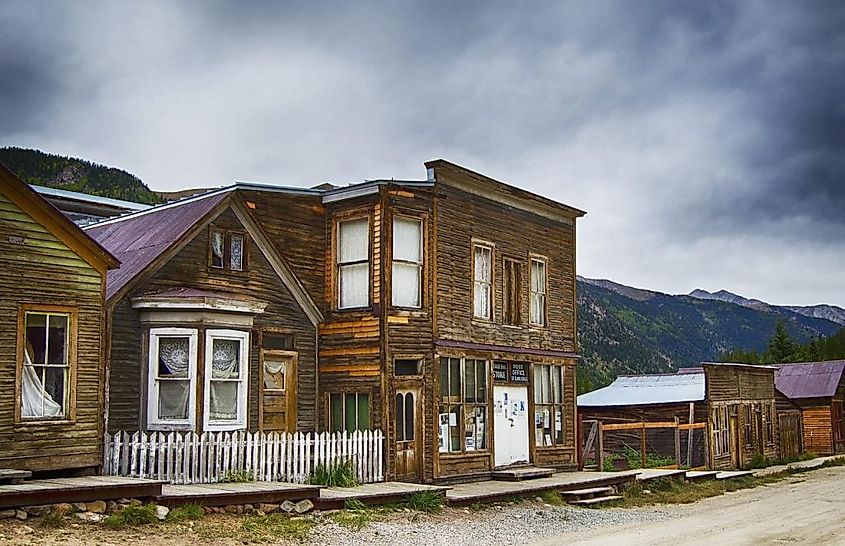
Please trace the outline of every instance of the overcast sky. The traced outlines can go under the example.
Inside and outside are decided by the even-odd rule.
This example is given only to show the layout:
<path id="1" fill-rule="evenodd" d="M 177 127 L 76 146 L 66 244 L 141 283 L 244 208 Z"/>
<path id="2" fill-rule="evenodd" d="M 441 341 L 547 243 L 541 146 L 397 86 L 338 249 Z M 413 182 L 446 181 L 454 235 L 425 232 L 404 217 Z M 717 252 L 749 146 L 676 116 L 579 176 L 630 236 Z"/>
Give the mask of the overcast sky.
<path id="1" fill-rule="evenodd" d="M 236 180 L 311 187 L 324 181 L 341 184 L 372 178 L 425 178 L 423 161 L 441 158 L 589 211 L 579 223 L 578 273 L 671 293 L 721 289 L 780 304 L 845 303 L 845 2 L 588 1 L 575 3 L 473 2 L 57 2 L 5 1 L 0 6 L 0 144 L 37 148 L 125 169 L 159 190 L 226 185 Z"/>

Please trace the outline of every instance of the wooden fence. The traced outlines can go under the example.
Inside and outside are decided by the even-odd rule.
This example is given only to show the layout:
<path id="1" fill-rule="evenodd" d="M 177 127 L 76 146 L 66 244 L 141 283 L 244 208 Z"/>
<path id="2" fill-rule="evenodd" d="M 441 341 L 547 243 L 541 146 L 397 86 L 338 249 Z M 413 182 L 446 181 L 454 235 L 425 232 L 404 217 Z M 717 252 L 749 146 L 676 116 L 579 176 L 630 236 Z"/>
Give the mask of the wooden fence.
<path id="1" fill-rule="evenodd" d="M 383 481 L 383 454 L 384 436 L 381 430 L 329 433 L 314 433 L 210 432 L 199 434 L 192 432 L 120 432 L 106 435 L 104 445 L 104 474 L 165 480 L 175 484 L 206 483 L 217 482 L 238 474 L 246 474 L 254 480 L 304 483 L 315 468 L 320 464 L 331 465 L 349 460 L 353 462 L 357 480 L 362 484 Z"/>

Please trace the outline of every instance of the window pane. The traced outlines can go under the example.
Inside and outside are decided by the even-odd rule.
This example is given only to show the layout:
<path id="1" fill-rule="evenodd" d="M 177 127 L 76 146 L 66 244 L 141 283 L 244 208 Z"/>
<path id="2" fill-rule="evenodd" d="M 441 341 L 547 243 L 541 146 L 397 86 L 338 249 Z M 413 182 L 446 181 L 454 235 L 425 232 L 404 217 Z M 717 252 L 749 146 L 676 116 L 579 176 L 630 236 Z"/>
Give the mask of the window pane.
<path id="1" fill-rule="evenodd" d="M 238 416 L 237 414 L 238 402 L 238 392 L 239 382 L 235 381 L 211 381 L 210 386 L 209 410 L 210 414 L 209 417 L 211 421 L 230 420 L 236 420 Z"/>
<path id="2" fill-rule="evenodd" d="M 343 402 L 342 395 L 338 394 L 331 394 L 330 399 L 330 409 L 331 431 L 335 432 L 343 430 Z"/>
<path id="3" fill-rule="evenodd" d="M 421 372 L 420 368 L 421 366 L 421 362 L 417 360 L 398 359 L 394 361 L 394 375 L 399 376 L 419 375 Z M 442 382 L 442 375 L 441 378 L 441 392 L 444 392 Z"/>
<path id="4" fill-rule="evenodd" d="M 362 264 L 343 266 L 340 269 L 340 281 L 339 285 L 340 297 L 340 307 L 344 308 L 353 307 L 362 307 L 368 305 L 369 301 L 369 263 L 362 263 Z"/>
<path id="5" fill-rule="evenodd" d="M 491 249 L 484 247 L 475 246 L 474 259 L 475 265 L 474 270 L 475 281 L 489 282 L 491 277 L 490 273 L 491 267 Z"/>
<path id="6" fill-rule="evenodd" d="M 476 387 L 475 360 L 468 360 L 465 363 L 464 372 L 465 402 L 476 402 Z"/>
<path id="7" fill-rule="evenodd" d="M 224 267 L 224 242 L 225 240 L 223 231 L 213 231 L 211 238 L 211 245 L 212 267 Z"/>
<path id="8" fill-rule="evenodd" d="M 357 430 L 368 430 L 370 427 L 369 394 L 357 394 L 357 418 L 358 426 Z"/>
<path id="9" fill-rule="evenodd" d="M 474 316 L 482 318 L 490 318 L 489 285 L 481 283 L 474 283 Z"/>
<path id="10" fill-rule="evenodd" d="M 159 381 L 158 418 L 162 420 L 184 420 L 188 419 L 188 405 L 190 381 Z"/>
<path id="11" fill-rule="evenodd" d="M 450 397 L 459 400 L 461 396 L 461 390 L 460 359 L 456 358 L 449 359 L 450 365 Z"/>
<path id="12" fill-rule="evenodd" d="M 339 238 L 339 263 L 344 263 L 367 260 L 369 247 L 369 225 L 367 219 L 354 220 L 342 222 L 338 224 Z"/>
<path id="13" fill-rule="evenodd" d="M 212 379 L 238 379 L 240 376 L 240 341 L 238 340 L 213 338 L 212 343 Z"/>
<path id="14" fill-rule="evenodd" d="M 551 393 L 551 381 L 550 379 L 552 366 L 543 366 L 542 373 L 543 390 L 542 391 L 542 402 L 545 404 L 552 402 Z"/>
<path id="15" fill-rule="evenodd" d="M 475 426 L 476 448 L 478 450 L 482 450 L 487 448 L 486 438 L 486 406 L 479 406 L 474 408 L 475 414 Z"/>
<path id="16" fill-rule="evenodd" d="M 263 379 L 265 389 L 278 390 L 285 390 L 285 385 L 286 361 L 273 359 L 265 357 L 264 362 Z"/>
<path id="17" fill-rule="evenodd" d="M 555 406 L 554 414 L 555 413 L 554 443 L 559 445 L 564 443 L 563 436 L 563 412 L 561 406 Z"/>
<path id="18" fill-rule="evenodd" d="M 553 393 L 552 401 L 556 403 L 562 403 L 561 378 L 562 367 L 558 366 L 553 366 L 555 367 L 551 367 L 552 387 L 552 395 Z"/>
<path id="19" fill-rule="evenodd" d="M 487 402 L 487 372 L 486 361 L 480 360 L 475 361 L 476 375 L 476 383 L 477 387 L 476 394 L 476 400 L 479 402 Z"/>
<path id="20" fill-rule="evenodd" d="M 392 270 L 392 302 L 394 306 L 407 307 L 420 307 L 421 272 L 421 266 L 414 264 L 410 264 L 394 262 Z"/>
<path id="21" fill-rule="evenodd" d="M 159 359 L 158 374 L 159 377 L 179 377 L 184 378 L 188 377 L 189 353 L 189 337 L 158 337 L 158 361 Z"/>
<path id="22" fill-rule="evenodd" d="M 450 446 L 450 451 L 455 452 L 461 451 L 460 438 L 460 429 L 459 425 L 461 417 L 461 406 L 454 406 L 450 409 L 449 420 Z"/>
<path id="23" fill-rule="evenodd" d="M 50 315 L 48 318 L 49 322 L 48 343 L 48 364 L 67 365 L 67 360 L 68 323 L 69 317 L 65 315 Z"/>
<path id="24" fill-rule="evenodd" d="M 356 395 L 354 393 L 345 395 L 344 420 L 344 430 L 349 431 L 353 431 L 357 429 L 357 410 Z"/>
<path id="25" fill-rule="evenodd" d="M 449 365 L 450 359 L 446 358 L 440 358 L 440 395 L 444 402 L 447 402 L 450 395 L 449 383 L 450 363 Z"/>
<path id="26" fill-rule="evenodd" d="M 395 402 L 396 406 L 395 410 L 396 414 L 396 441 L 405 441 L 405 406 L 403 394 L 397 392 Z"/>
<path id="27" fill-rule="evenodd" d="M 414 395 L 408 392 L 405 396 L 404 406 L 405 424 L 405 432 L 404 437 L 406 441 L 412 441 L 415 436 L 415 406 Z"/>
<path id="28" fill-rule="evenodd" d="M 24 365 L 22 370 L 21 391 L 21 417 L 56 417 L 64 415 L 64 398 L 54 400 L 51 394 L 45 387 L 45 374 L 47 367 Z M 64 373 L 67 369 L 61 368 L 50 368 L 52 370 Z M 55 387 L 51 388 L 55 394 Z M 65 382 L 62 387 L 67 387 Z"/>
<path id="29" fill-rule="evenodd" d="M 533 368 L 534 378 L 534 402 L 538 404 L 542 403 L 542 370 L 544 366 L 542 365 L 535 364 Z"/>
<path id="30" fill-rule="evenodd" d="M 239 271 L 243 269 L 243 260 L 244 238 L 242 234 L 235 233 L 231 235 L 230 262 L 230 267 L 232 270 Z"/>
<path id="31" fill-rule="evenodd" d="M 420 221 L 400 218 L 394 218 L 393 227 L 393 259 L 402 261 L 422 263 L 422 225 Z"/>
<path id="32" fill-rule="evenodd" d="M 26 351 L 32 364 L 42 364 L 46 363 L 47 323 L 47 315 L 32 313 L 27 313 L 25 317 L 26 325 L 25 331 L 26 339 Z"/>

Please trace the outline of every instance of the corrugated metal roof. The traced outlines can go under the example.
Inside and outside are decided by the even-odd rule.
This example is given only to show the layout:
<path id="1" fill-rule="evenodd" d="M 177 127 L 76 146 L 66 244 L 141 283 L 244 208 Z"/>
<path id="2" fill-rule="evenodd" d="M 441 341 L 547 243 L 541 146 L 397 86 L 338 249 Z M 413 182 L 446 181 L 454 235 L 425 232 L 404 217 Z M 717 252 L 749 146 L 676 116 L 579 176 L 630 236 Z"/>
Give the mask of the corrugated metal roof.
<path id="1" fill-rule="evenodd" d="M 579 407 L 644 405 L 703 401 L 705 397 L 705 376 L 703 372 L 698 373 L 628 376 L 620 376 L 607 387 L 578 396 L 577 403 Z"/>
<path id="2" fill-rule="evenodd" d="M 845 369 L 845 360 L 834 361 L 784 364 L 779 366 L 775 374 L 776 388 L 786 396 L 793 399 L 831 397 L 835 394 Z"/>
<path id="3" fill-rule="evenodd" d="M 130 211 L 136 211 L 148 209 L 151 205 L 99 196 L 83 193 L 42 186 L 36 185 L 32 185 L 33 189 L 40 194 L 45 196 L 58 197 L 80 201 L 100 204 Z"/>
<path id="4" fill-rule="evenodd" d="M 228 193 L 213 193 L 198 199 L 189 199 L 184 202 L 165 205 L 146 210 L 141 214 L 133 215 L 89 226 L 85 232 L 121 261 L 120 268 L 109 272 L 107 279 L 106 298 L 109 299 L 139 274 L 159 256 L 179 240 L 201 219 L 222 201 L 228 197 Z"/>

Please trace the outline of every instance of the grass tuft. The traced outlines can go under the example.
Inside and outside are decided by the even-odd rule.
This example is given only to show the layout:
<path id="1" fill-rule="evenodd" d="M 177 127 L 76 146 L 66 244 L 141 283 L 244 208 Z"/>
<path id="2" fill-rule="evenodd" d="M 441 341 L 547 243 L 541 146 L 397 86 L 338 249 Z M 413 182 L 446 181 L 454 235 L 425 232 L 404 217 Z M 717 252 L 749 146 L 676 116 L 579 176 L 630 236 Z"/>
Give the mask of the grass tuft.
<path id="1" fill-rule="evenodd" d="M 308 483 L 314 485 L 323 485 L 329 487 L 354 487 L 358 485 L 355 474 L 354 462 L 350 459 L 332 465 L 328 465 L 321 463 L 316 466 L 307 480 Z"/>
<path id="2" fill-rule="evenodd" d="M 255 481 L 255 476 L 252 471 L 244 470 L 228 470 L 220 481 L 222 483 L 246 483 Z"/>
<path id="3" fill-rule="evenodd" d="M 63 527 L 66 523 L 63 513 L 53 509 L 51 509 L 42 513 L 40 517 L 40 524 L 44 527 L 56 528 Z"/>
<path id="4" fill-rule="evenodd" d="M 243 540 L 253 542 L 267 542 L 279 539 L 295 540 L 301 542 L 307 541 L 315 524 L 314 520 L 302 518 L 293 518 L 283 513 L 275 513 L 263 516 L 250 515 L 245 517 L 241 524 L 240 531 Z"/>
<path id="5" fill-rule="evenodd" d="M 108 516 L 104 519 L 104 523 L 109 526 L 119 528 L 158 523 L 158 518 L 156 514 L 156 508 L 154 504 L 147 504 L 140 506 L 129 506 L 120 511 Z"/>
<path id="6" fill-rule="evenodd" d="M 168 514 L 166 520 L 169 522 L 179 522 L 187 520 L 199 520 L 204 517 L 205 513 L 202 505 L 194 503 L 173 508 Z"/>
<path id="7" fill-rule="evenodd" d="M 429 513 L 437 513 L 442 510 L 444 502 L 444 496 L 438 491 L 426 490 L 412 493 L 409 497 L 407 503 L 409 508 L 417 511 Z"/>
<path id="8" fill-rule="evenodd" d="M 550 490 L 544 492 L 540 495 L 541 499 L 547 504 L 555 506 L 560 506 L 566 504 L 566 503 L 561 494 L 558 491 Z"/>

